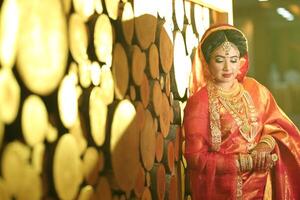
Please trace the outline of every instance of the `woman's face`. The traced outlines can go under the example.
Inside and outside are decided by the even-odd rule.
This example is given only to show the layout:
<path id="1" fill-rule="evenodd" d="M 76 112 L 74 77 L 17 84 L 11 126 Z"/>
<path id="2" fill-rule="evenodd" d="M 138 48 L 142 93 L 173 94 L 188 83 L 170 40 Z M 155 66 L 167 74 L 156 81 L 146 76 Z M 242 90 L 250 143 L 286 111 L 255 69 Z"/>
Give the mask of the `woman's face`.
<path id="1" fill-rule="evenodd" d="M 216 84 L 224 88 L 225 89 L 229 89 L 227 88 L 231 87 L 235 80 L 239 70 L 240 66 L 240 54 L 237 47 L 234 44 L 226 42 L 228 43 L 224 45 L 224 43 L 217 48 L 217 49 L 212 52 L 211 57 L 209 64 L 209 69 L 215 83 Z"/>

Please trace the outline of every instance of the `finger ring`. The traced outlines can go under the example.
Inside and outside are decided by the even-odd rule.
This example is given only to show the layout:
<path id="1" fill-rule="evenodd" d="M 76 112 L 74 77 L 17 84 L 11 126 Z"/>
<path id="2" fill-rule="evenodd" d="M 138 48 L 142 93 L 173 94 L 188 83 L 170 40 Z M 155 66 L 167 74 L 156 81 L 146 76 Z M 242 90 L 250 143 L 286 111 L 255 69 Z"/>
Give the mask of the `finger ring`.
<path id="1" fill-rule="evenodd" d="M 275 153 L 271 155 L 272 161 L 275 162 L 279 159 L 278 158 L 277 153 L 276 155 Z"/>

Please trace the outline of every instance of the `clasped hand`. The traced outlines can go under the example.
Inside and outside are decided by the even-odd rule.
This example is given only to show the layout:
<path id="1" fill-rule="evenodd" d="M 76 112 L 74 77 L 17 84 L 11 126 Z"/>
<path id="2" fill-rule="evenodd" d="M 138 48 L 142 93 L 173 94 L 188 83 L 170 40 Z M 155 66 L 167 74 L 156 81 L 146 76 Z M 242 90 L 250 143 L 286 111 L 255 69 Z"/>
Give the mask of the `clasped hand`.
<path id="1" fill-rule="evenodd" d="M 251 152 L 251 156 L 253 161 L 253 170 L 256 171 L 263 171 L 271 169 L 275 164 L 276 160 L 275 161 L 274 156 L 276 156 L 276 154 L 272 155 L 271 152 L 272 151 L 269 147 L 269 146 L 263 143 L 259 143 Z"/>

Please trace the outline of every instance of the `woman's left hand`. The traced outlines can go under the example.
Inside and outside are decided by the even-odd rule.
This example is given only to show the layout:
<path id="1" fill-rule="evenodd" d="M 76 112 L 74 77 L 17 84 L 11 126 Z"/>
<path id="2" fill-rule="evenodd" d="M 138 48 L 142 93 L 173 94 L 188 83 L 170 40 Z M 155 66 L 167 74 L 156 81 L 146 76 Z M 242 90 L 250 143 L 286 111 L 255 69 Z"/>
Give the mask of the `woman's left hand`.
<path id="1" fill-rule="evenodd" d="M 252 158 L 253 162 L 253 170 L 256 171 L 263 171 L 268 170 L 273 167 L 273 162 L 270 148 L 269 147 L 269 146 L 263 143 L 260 143 L 255 147 L 251 153 Z"/>

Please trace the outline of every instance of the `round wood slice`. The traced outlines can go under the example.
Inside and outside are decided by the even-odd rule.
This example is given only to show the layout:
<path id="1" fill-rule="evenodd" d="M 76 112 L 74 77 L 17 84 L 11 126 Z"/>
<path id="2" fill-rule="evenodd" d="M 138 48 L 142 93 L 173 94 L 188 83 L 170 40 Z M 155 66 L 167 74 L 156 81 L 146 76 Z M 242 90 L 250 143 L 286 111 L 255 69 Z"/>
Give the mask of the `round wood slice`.
<path id="1" fill-rule="evenodd" d="M 103 177 L 99 177 L 99 180 L 96 187 L 93 197 L 90 199 L 94 200 L 98 200 L 100 199 L 111 200 L 112 198 L 112 192 L 108 181 L 106 177 L 102 176 Z"/>
<path id="2" fill-rule="evenodd" d="M 97 180 L 98 180 L 98 175 L 100 171 L 101 163 L 100 159 L 99 154 L 96 148 L 92 147 L 88 147 L 85 152 L 83 158 L 83 174 L 86 181 L 89 185 L 95 185 Z"/>
<path id="3" fill-rule="evenodd" d="M 146 112 L 143 106 L 142 102 L 138 101 L 136 101 L 135 104 L 136 114 L 136 118 L 138 126 L 139 131 L 141 131 L 143 128 L 145 124 L 145 114 Z"/>
<path id="4" fill-rule="evenodd" d="M 121 19 L 122 29 L 123 34 L 126 42 L 128 45 L 131 45 L 133 36 L 134 34 L 134 15 L 133 8 L 131 2 L 126 2 L 124 6 Z"/>
<path id="5" fill-rule="evenodd" d="M 20 34 L 18 39 L 17 68 L 22 80 L 31 91 L 40 95 L 48 95 L 57 87 L 65 72 L 68 53 L 67 28 L 66 18 L 60 0 L 45 0 L 41 1 L 26 1 L 28 7 L 22 19 L 22 24 Z M 25 1 L 21 1 L 23 2 L 25 5 Z"/>
<path id="6" fill-rule="evenodd" d="M 120 43 L 117 43 L 114 48 L 113 54 L 112 73 L 113 71 L 114 85 L 116 98 L 121 100 L 122 99 L 125 97 L 125 93 L 127 92 L 129 80 L 129 76 L 128 61 L 126 53 L 123 47 Z"/>
<path id="7" fill-rule="evenodd" d="M 143 78 L 140 88 L 140 97 L 144 107 L 145 109 L 148 106 L 150 98 L 150 90 L 149 81 L 145 73 L 143 74 Z"/>
<path id="8" fill-rule="evenodd" d="M 103 101 L 101 96 L 102 94 L 102 90 L 98 87 L 94 87 L 92 90 L 89 101 L 89 110 L 90 124 L 92 137 L 96 145 L 100 146 L 104 144 L 105 140 L 106 127 L 107 117 L 107 113 L 108 111 L 107 106 Z"/>
<path id="9" fill-rule="evenodd" d="M 150 1 L 146 0 L 141 0 L 137 1 L 134 1 L 134 6 L 133 4 L 134 10 L 134 14 L 135 18 L 134 20 L 135 26 L 134 24 L 135 29 L 135 33 L 139 44 L 143 50 L 147 49 L 150 45 L 152 43 L 155 41 L 156 28 L 157 24 L 157 9 L 156 4 Z"/>
<path id="10" fill-rule="evenodd" d="M 69 14 L 71 8 L 72 2 L 72 0 L 62 0 L 62 3 L 63 9 L 65 13 L 65 14 Z"/>
<path id="11" fill-rule="evenodd" d="M 167 73 L 164 78 L 165 78 L 164 90 L 167 96 L 170 96 L 171 92 L 171 82 L 170 73 Z"/>
<path id="12" fill-rule="evenodd" d="M 172 66 L 173 62 L 173 36 L 171 27 L 166 23 L 160 23 L 158 26 L 158 44 L 160 61 L 162 68 L 165 73 L 168 73 L 170 70 Z"/>
<path id="13" fill-rule="evenodd" d="M 105 104 L 108 105 L 112 103 L 114 98 L 114 83 L 113 76 L 111 70 L 107 67 L 103 66 L 105 67 L 102 67 L 101 76 L 101 82 L 100 87 L 102 92 L 101 93 L 102 99 Z"/>
<path id="14" fill-rule="evenodd" d="M 102 0 L 94 0 L 95 7 L 95 11 L 99 14 L 102 14 L 103 11 L 103 7 Z"/>
<path id="15" fill-rule="evenodd" d="M 182 34 L 180 32 L 176 32 L 175 34 L 174 45 L 174 66 L 171 71 L 171 89 L 174 95 L 174 99 L 183 98 L 186 92 L 188 86 L 189 78 L 188 80 L 191 65 L 189 65 L 188 61 L 188 56 L 186 56 L 184 39 L 183 38 Z"/>
<path id="16" fill-rule="evenodd" d="M 87 21 L 90 16 L 94 13 L 94 9 L 95 5 L 94 0 L 73 0 L 73 4 L 75 12 L 82 16 L 85 21 Z"/>
<path id="17" fill-rule="evenodd" d="M 31 145 L 29 146 L 33 146 L 36 144 L 43 142 L 48 126 L 48 115 L 47 111 L 46 106 L 40 97 L 39 97 L 35 95 L 30 95 L 24 102 L 23 109 L 22 107 L 21 124 L 22 130 L 24 138 L 27 144 Z"/>
<path id="18" fill-rule="evenodd" d="M 161 162 L 163 156 L 164 144 L 164 140 L 163 136 L 159 131 L 156 135 L 156 149 L 155 153 L 156 159 L 157 162 Z"/>
<path id="19" fill-rule="evenodd" d="M 10 195 L 17 195 L 20 190 L 20 189 L 24 175 L 24 169 L 23 167 L 28 163 L 30 155 L 30 151 L 29 147 L 17 141 L 14 141 L 5 146 L 2 156 L 1 165 L 1 171 L 2 176 L 4 179 L 6 184 L 6 188 Z"/>
<path id="20" fill-rule="evenodd" d="M 191 55 L 193 51 L 193 49 L 197 46 L 196 37 L 193 32 L 192 26 L 190 25 L 184 25 L 183 32 L 185 41 L 186 51 L 187 55 Z"/>
<path id="21" fill-rule="evenodd" d="M 155 145 L 156 141 L 155 132 L 153 128 L 154 126 L 154 124 L 152 116 L 149 110 L 146 110 L 145 113 L 145 125 L 141 132 L 140 139 L 140 144 L 141 156 L 144 166 L 146 170 L 150 171 L 153 165 L 155 158 Z"/>
<path id="22" fill-rule="evenodd" d="M 130 85 L 129 89 L 130 91 L 130 99 L 131 101 L 135 101 L 136 99 L 136 89 L 134 85 Z"/>
<path id="23" fill-rule="evenodd" d="M 70 134 L 74 137 L 76 141 L 78 146 L 79 154 L 82 155 L 82 153 L 86 150 L 87 146 L 87 141 L 83 128 L 83 122 L 81 121 L 79 116 L 78 116 L 75 121 L 74 125 L 71 127 L 69 129 Z"/>
<path id="24" fill-rule="evenodd" d="M 158 12 L 158 14 L 160 18 L 164 18 L 166 20 L 172 20 L 173 10 L 173 4 L 172 0 L 165 0 L 163 1 L 159 1 Z"/>
<path id="25" fill-rule="evenodd" d="M 20 28 L 21 12 L 25 10 L 21 8 L 23 4 L 16 0 L 4 0 L 1 7 L 0 21 L 1 19 L 0 26 L 0 63 L 3 67 L 12 68 L 14 65 L 16 57 L 17 47 L 18 35 Z"/>
<path id="26" fill-rule="evenodd" d="M 170 120 L 169 107 L 170 107 L 168 99 L 165 93 L 163 93 L 162 98 L 162 104 L 161 109 L 162 107 L 161 115 L 160 113 L 159 120 L 160 130 L 163 136 L 166 137 L 168 135 L 170 124 Z"/>
<path id="27" fill-rule="evenodd" d="M 32 166 L 35 171 L 39 174 L 41 174 L 43 169 L 43 161 L 45 153 L 45 147 L 44 143 L 39 143 L 35 145 L 34 144 L 32 155 Z"/>
<path id="28" fill-rule="evenodd" d="M 64 134 L 60 139 L 56 147 L 54 156 L 53 165 L 53 173 L 54 183 L 55 189 L 60 199 L 74 199 L 76 196 L 83 178 L 82 170 L 82 165 L 78 149 L 78 146 L 74 137 L 70 134 Z"/>
<path id="29" fill-rule="evenodd" d="M 93 85 L 95 86 L 99 86 L 99 85 L 101 81 L 101 70 L 102 70 L 100 66 L 99 62 L 95 61 L 91 63 L 90 70 L 90 78 L 92 82 Z"/>
<path id="30" fill-rule="evenodd" d="M 151 78 L 155 79 L 159 79 L 159 54 L 157 46 L 156 47 L 155 43 L 152 43 L 149 49 L 148 54 L 148 70 L 150 73 Z"/>
<path id="31" fill-rule="evenodd" d="M 89 185 L 87 185 L 83 187 L 80 191 L 78 198 L 78 200 L 91 200 L 93 195 L 94 191 L 93 187 Z"/>
<path id="32" fill-rule="evenodd" d="M 42 197 L 42 181 L 40 175 L 28 164 L 27 164 L 23 166 L 23 176 L 18 178 L 22 179 L 20 187 L 18 192 L 16 195 L 16 199 L 25 199 L 40 200 Z"/>
<path id="33" fill-rule="evenodd" d="M 12 70 L 8 68 L 3 68 L 1 69 L 0 70 L 0 116 L 1 121 L 5 123 L 6 124 L 10 124 L 14 121 L 17 116 L 19 108 L 20 101 L 21 95 L 20 87 L 16 79 L 13 74 Z"/>
<path id="34" fill-rule="evenodd" d="M 183 30 L 184 20 L 184 14 L 185 16 L 184 9 L 184 1 L 182 0 L 174 0 L 173 2 L 174 6 L 173 4 L 174 12 L 174 20 L 176 23 L 177 28 L 182 31 Z"/>
<path id="35" fill-rule="evenodd" d="M 160 84 L 158 80 L 151 80 L 150 83 L 150 99 L 151 99 L 155 114 L 158 116 L 161 114 L 162 108 L 162 93 Z"/>
<path id="36" fill-rule="evenodd" d="M 191 21 L 194 32 L 195 33 L 201 38 L 205 30 L 203 20 L 204 22 L 203 15 L 203 7 L 201 5 L 194 3 L 192 4 L 191 13 Z"/>
<path id="37" fill-rule="evenodd" d="M 60 118 L 62 122 L 65 127 L 69 128 L 73 126 L 76 120 L 78 113 L 78 107 L 77 92 L 75 83 L 73 75 L 66 75 L 62 81 L 59 87 L 58 94 L 58 107 Z"/>
<path id="38" fill-rule="evenodd" d="M 85 60 L 87 61 L 83 61 L 78 65 L 79 81 L 80 85 L 84 88 L 86 88 L 90 87 L 92 82 L 91 79 L 91 61 L 89 60 Z"/>
<path id="39" fill-rule="evenodd" d="M 174 146 L 173 142 L 171 141 L 165 140 L 164 143 L 164 147 L 163 162 L 166 167 L 166 169 L 167 173 L 174 174 L 175 159 Z"/>
<path id="40" fill-rule="evenodd" d="M 139 130 L 136 118 L 136 112 L 134 107 L 129 100 L 122 100 L 117 106 L 115 110 L 113 118 L 111 127 L 110 150 L 111 155 L 112 167 L 116 180 L 120 188 L 124 191 L 129 191 L 134 188 L 136 178 L 138 170 L 139 164 Z"/>
<path id="41" fill-rule="evenodd" d="M 203 22 L 204 26 L 204 30 L 208 29 L 210 25 L 210 9 L 207 7 L 203 7 L 203 11 L 202 15 L 203 13 L 203 17 L 204 21 Z"/>
<path id="42" fill-rule="evenodd" d="M 166 177 L 166 199 L 169 200 L 174 200 L 178 199 L 178 197 L 177 180 L 176 175 L 171 175 L 167 174 Z"/>
<path id="43" fill-rule="evenodd" d="M 192 7 L 191 6 L 192 2 L 190 1 L 184 1 L 184 6 L 185 14 L 186 24 L 191 24 L 191 11 Z"/>
<path id="44" fill-rule="evenodd" d="M 135 183 L 134 189 L 134 193 L 136 197 L 141 198 L 142 195 L 145 187 L 145 171 L 142 165 L 140 164 L 138 171 L 138 172 Z"/>
<path id="45" fill-rule="evenodd" d="M 58 136 L 58 132 L 57 128 L 52 125 L 49 123 L 48 122 L 48 127 L 45 135 L 46 139 L 49 143 L 51 143 L 57 140 Z"/>
<path id="46" fill-rule="evenodd" d="M 144 187 L 143 194 L 142 192 L 141 200 L 152 200 L 152 197 L 150 189 L 148 187 Z"/>
<path id="47" fill-rule="evenodd" d="M 98 59 L 102 62 L 107 62 L 111 57 L 113 45 L 113 31 L 111 23 L 107 15 L 103 14 L 101 14 L 97 19 L 95 26 L 94 35 L 94 41 L 95 51 Z"/>
<path id="48" fill-rule="evenodd" d="M 120 0 L 105 0 L 105 6 L 108 14 L 111 19 L 116 20 L 118 17 L 119 6 Z"/>
<path id="49" fill-rule="evenodd" d="M 75 13 L 74 13 L 70 16 L 69 23 L 69 42 L 71 54 L 75 61 L 80 64 L 88 59 L 87 49 L 88 47 L 88 35 L 87 28 L 84 22 L 84 20 L 79 14 Z"/>
<path id="50" fill-rule="evenodd" d="M 143 77 L 146 65 L 146 57 L 145 53 L 141 51 L 139 47 L 137 45 L 133 45 L 132 48 L 131 53 L 132 51 L 131 60 L 131 73 L 134 83 L 139 86 L 141 85 L 144 77 Z"/>
<path id="51" fill-rule="evenodd" d="M 166 183 L 165 177 L 166 173 L 165 170 L 164 165 L 159 163 L 155 163 L 150 173 L 151 175 L 151 189 L 152 195 L 154 199 L 163 200 L 165 196 L 165 192 L 166 188 L 165 189 Z"/>
<path id="52" fill-rule="evenodd" d="M 2 178 L 0 178 L 0 199 L 3 200 L 8 200 L 12 199 L 11 195 L 8 190 L 8 187 L 6 181 Z"/>

